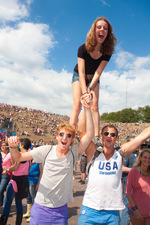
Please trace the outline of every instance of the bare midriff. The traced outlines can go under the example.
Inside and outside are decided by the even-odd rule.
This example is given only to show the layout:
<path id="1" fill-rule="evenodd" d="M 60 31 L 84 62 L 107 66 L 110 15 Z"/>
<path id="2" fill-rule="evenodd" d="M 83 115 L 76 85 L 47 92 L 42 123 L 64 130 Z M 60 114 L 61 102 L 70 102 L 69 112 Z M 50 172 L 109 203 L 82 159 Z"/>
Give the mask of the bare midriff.
<path id="1" fill-rule="evenodd" d="M 92 80 L 93 76 L 93 74 L 86 74 L 86 79 L 88 80 Z"/>

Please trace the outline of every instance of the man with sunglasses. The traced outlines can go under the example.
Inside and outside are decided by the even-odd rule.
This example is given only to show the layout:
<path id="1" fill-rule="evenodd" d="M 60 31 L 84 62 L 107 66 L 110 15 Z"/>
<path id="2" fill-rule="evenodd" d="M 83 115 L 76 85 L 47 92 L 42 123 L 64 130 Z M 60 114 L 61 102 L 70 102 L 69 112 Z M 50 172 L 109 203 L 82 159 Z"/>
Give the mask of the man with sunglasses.
<path id="1" fill-rule="evenodd" d="M 66 124 L 59 125 L 56 129 L 56 133 L 57 145 L 53 146 L 42 146 L 35 149 L 27 153 L 20 153 L 17 149 L 17 145 L 19 140 L 18 137 L 10 137 L 8 141 L 10 148 L 12 158 L 16 161 L 23 161 L 30 160 L 34 159 L 37 163 L 43 163 L 43 173 L 35 199 L 34 203 L 31 210 L 31 216 L 30 225 L 36 225 L 34 224 L 43 225 L 49 224 L 54 225 L 54 224 L 67 225 L 68 223 L 68 213 L 67 202 L 72 202 L 73 200 L 72 186 L 73 178 L 73 169 L 78 159 L 78 154 L 82 154 L 88 146 L 92 139 L 94 135 L 94 127 L 91 112 L 90 105 L 91 107 L 91 98 L 87 95 L 82 98 L 83 108 L 84 112 L 85 110 L 86 122 L 86 132 L 84 136 L 80 140 L 79 144 L 72 145 L 75 135 L 75 130 L 74 126 Z"/>
<path id="2" fill-rule="evenodd" d="M 122 197 L 122 186 L 121 182 L 122 172 L 122 163 L 124 158 L 129 155 L 137 149 L 144 141 L 150 137 L 150 127 L 148 127 L 140 134 L 131 141 L 126 143 L 122 145 L 118 151 L 113 148 L 117 140 L 118 136 L 118 132 L 117 128 L 113 125 L 107 125 L 102 128 L 101 134 L 101 138 L 103 146 L 103 151 L 97 156 L 93 162 L 90 167 L 87 188 L 83 200 L 81 211 L 79 216 L 78 225 L 83 225 L 87 224 L 92 225 L 92 224 L 101 225 L 101 224 L 106 225 L 120 225 L 120 216 L 119 212 L 125 208 Z M 96 151 L 96 146 L 93 142 L 91 151 Z M 134 204 L 132 207 L 134 208 Z"/>

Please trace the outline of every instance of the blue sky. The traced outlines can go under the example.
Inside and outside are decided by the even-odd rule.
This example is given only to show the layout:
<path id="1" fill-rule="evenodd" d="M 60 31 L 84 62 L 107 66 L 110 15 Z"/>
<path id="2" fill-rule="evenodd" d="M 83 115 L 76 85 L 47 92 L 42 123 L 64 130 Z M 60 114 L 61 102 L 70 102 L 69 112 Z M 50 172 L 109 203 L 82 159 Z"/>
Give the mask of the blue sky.
<path id="1" fill-rule="evenodd" d="M 149 105 L 150 87 L 149 89 L 150 79 L 150 30 L 149 26 L 150 22 L 150 4 L 149 0 L 71 0 L 28 0 L 24 1 L 10 0 L 0 0 L 0 91 L 0 102 L 32 108 L 44 110 L 55 113 L 70 115 L 72 107 L 72 93 L 71 84 L 72 72 L 77 60 L 77 51 L 79 46 L 85 42 L 87 33 L 95 19 L 100 16 L 107 17 L 113 27 L 115 35 L 118 40 L 115 52 L 107 66 L 101 77 L 99 108 L 101 113 L 121 110 L 126 107 L 135 109 Z"/>
<path id="2" fill-rule="evenodd" d="M 44 0 L 44 5 L 42 0 L 38 0 L 33 4 L 31 6 L 32 15 L 31 17 L 34 22 L 47 23 L 50 27 L 50 29 L 54 32 L 55 38 L 58 42 L 57 46 L 52 51 L 52 55 L 50 55 L 50 61 L 55 60 L 53 68 L 57 70 L 62 70 L 63 67 L 72 72 L 74 66 L 77 59 L 77 50 L 80 45 L 85 42 L 87 33 L 91 26 L 93 22 L 97 17 L 102 16 L 107 17 L 111 23 L 114 29 L 114 32 L 118 40 L 118 44 L 124 49 L 129 52 L 136 55 L 145 56 L 149 54 L 150 50 L 147 45 L 149 43 L 150 33 L 146 34 L 150 30 L 149 26 L 150 18 L 150 4 L 149 0 L 139 1 L 141 0 L 104 0 L 70 0 L 72 1 L 64 0 L 57 0 L 53 1 L 49 0 Z M 65 57 L 63 56 L 65 51 Z"/>

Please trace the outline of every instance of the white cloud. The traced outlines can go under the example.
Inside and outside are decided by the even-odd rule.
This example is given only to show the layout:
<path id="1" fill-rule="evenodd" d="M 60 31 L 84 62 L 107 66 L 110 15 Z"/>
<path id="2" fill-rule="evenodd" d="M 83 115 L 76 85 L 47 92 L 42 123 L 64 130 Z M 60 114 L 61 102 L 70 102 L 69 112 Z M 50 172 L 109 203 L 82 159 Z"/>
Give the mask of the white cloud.
<path id="1" fill-rule="evenodd" d="M 131 69 L 133 68 L 133 64 L 134 58 L 135 56 L 132 54 L 128 52 L 122 51 L 124 50 L 120 50 L 117 52 L 116 63 L 118 68 L 121 69 L 125 69 L 123 70 L 127 69 Z"/>
<path id="2" fill-rule="evenodd" d="M 0 102 L 4 102 L 10 104 L 22 106 L 44 110 L 44 109 L 50 112 L 63 114 L 64 115 L 70 115 L 72 107 L 72 98 L 71 81 L 72 75 L 65 70 L 58 72 L 51 69 L 37 68 L 38 69 L 32 68 L 29 70 L 25 70 L 20 73 L 20 71 L 5 67 L 0 66 L 0 80 L 4 80 L 0 84 L 1 96 Z M 143 66 L 128 70 L 104 72 L 101 77 L 100 100 L 100 113 L 116 111 L 121 110 L 127 106 L 129 108 L 137 109 L 138 106 L 144 107 L 145 105 L 149 105 L 149 101 L 150 91 L 149 87 L 150 79 L 150 69 L 145 68 L 149 63 L 149 57 L 147 57 L 147 64 L 142 64 L 143 58 L 138 59 L 135 55 L 133 63 L 136 65 L 137 60 Z"/>
<path id="3" fill-rule="evenodd" d="M 107 0 L 100 0 L 104 6 L 109 6 L 110 8 L 110 4 L 107 3 Z"/>
<path id="4" fill-rule="evenodd" d="M 26 2 L 23 4 L 22 2 L 24 1 L 15 0 L 1 0 L 0 3 L 0 22 L 3 23 L 7 22 L 12 21 L 20 20 L 21 18 L 28 17 L 29 15 L 28 8 L 31 3 L 31 1 L 30 0 L 26 1 L 23 2 Z"/>
<path id="5" fill-rule="evenodd" d="M 23 22 L 17 21 L 14 27 L 11 27 L 7 24 L 0 28 L 0 102 L 2 102 L 13 105 L 26 106 L 26 107 L 44 110 L 55 113 L 59 113 L 65 115 L 70 115 L 72 107 L 72 98 L 71 81 L 72 75 L 62 68 L 61 72 L 54 71 L 52 64 L 48 59 L 49 54 L 57 43 L 53 34 L 51 31 L 49 26 L 45 24 L 36 24 L 29 22 Z M 126 52 L 120 49 L 114 56 L 116 70 L 105 72 L 104 71 L 101 77 L 100 100 L 100 113 L 116 111 L 120 110 L 126 107 L 136 108 L 139 106 L 143 107 L 149 105 L 150 87 L 149 89 L 150 79 L 150 56 L 144 57 L 137 57 L 129 52 Z M 21 11 L 22 13 L 22 17 L 28 16 L 28 11 L 27 7 L 22 11 L 25 6 L 17 1 L 0 1 L 0 20 L 2 18 L 6 21 L 6 9 L 5 11 L 5 15 L 1 16 L 2 8 L 2 2 L 5 9 L 7 6 L 6 2 L 8 3 L 8 10 L 9 12 L 11 2 L 15 5 L 13 5 L 14 12 L 7 20 L 17 20 L 14 18 L 21 18 Z M 29 0 L 27 4 L 31 4 Z"/>
<path id="6" fill-rule="evenodd" d="M 37 24 L 26 22 L 18 22 L 15 26 L 11 27 L 7 25 L 3 25 L 0 29 L 0 87 L 1 91 L 0 96 L 0 102 L 4 102 L 10 104 L 30 107 L 31 108 L 45 109 L 48 111 L 65 114 L 69 114 L 71 110 L 72 105 L 71 104 L 72 100 L 71 89 L 71 75 L 67 71 L 63 70 L 59 73 L 51 69 L 51 62 L 48 61 L 48 56 L 52 48 L 54 48 L 57 43 L 54 39 L 54 35 L 50 30 L 49 26 L 45 24 Z M 21 13 L 23 6 L 19 5 L 19 1 L 13 1 L 11 6 L 15 12 L 14 11 L 14 15 L 18 15 L 19 8 Z M 3 8 L 6 7 L 9 12 L 10 5 L 9 1 L 7 6 L 3 1 Z M 0 6 L 2 9 L 2 1 Z M 3 16 L 4 20 L 5 18 L 4 14 Z"/>
<path id="7" fill-rule="evenodd" d="M 17 69 L 21 69 L 21 70 L 25 68 L 28 69 L 34 68 L 41 67 L 46 63 L 46 57 L 48 54 L 51 48 L 53 48 L 56 43 L 54 40 L 53 34 L 49 31 L 49 26 L 44 24 L 39 24 L 27 23 L 23 22 L 18 24 L 16 24 L 18 25 L 14 28 L 8 26 L 4 26 L 6 27 L 0 29 L 0 57 L 2 61 L 1 63 L 4 64 L 4 63 L 9 65 L 7 66 L 14 66 L 13 68 Z"/>
<path id="8" fill-rule="evenodd" d="M 100 111 L 101 113 L 105 112 L 109 112 L 121 110 L 124 108 L 129 107 L 136 109 L 139 107 L 143 107 L 149 105 L 150 87 L 149 89 L 150 79 L 150 56 L 144 57 L 137 57 L 127 52 L 121 51 L 116 54 L 116 62 L 120 69 L 115 71 L 104 72 L 102 75 L 101 80 L 100 103 Z"/>
<path id="9" fill-rule="evenodd" d="M 5 79 L 0 85 L 1 92 L 0 95 L 0 102 L 5 102 L 9 104 L 24 106 L 27 106 L 28 108 L 32 108 L 44 110 L 45 109 L 50 112 L 57 113 L 65 114 L 70 113 L 71 107 L 72 98 L 71 91 L 71 74 L 67 73 L 67 71 L 62 71 L 58 74 L 56 71 L 50 70 L 40 69 L 36 71 L 31 71 L 32 75 L 27 70 L 20 75 L 17 71 L 15 72 L 10 69 L 4 69 L 0 68 L 0 74 L 5 74 Z M 35 81 L 34 77 L 38 78 Z"/>
<path id="10" fill-rule="evenodd" d="M 136 67 L 138 69 L 143 67 L 144 68 L 148 68 L 149 70 L 150 66 L 150 56 L 146 56 L 148 57 L 137 57 L 134 62 L 135 69 Z"/>

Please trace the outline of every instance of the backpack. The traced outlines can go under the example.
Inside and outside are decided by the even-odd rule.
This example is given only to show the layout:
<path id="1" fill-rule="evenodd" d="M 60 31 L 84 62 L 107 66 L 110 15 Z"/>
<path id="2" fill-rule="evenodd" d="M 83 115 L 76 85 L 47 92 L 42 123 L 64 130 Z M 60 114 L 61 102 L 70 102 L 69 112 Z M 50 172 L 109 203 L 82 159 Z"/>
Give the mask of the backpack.
<path id="1" fill-rule="evenodd" d="M 100 155 L 101 151 L 96 150 L 92 158 L 87 166 L 87 174 L 89 174 L 90 167 L 91 167 L 97 157 Z"/>
<path id="2" fill-rule="evenodd" d="M 45 157 L 43 165 L 44 167 L 45 161 L 46 159 L 51 150 L 53 146 L 51 145 L 49 150 Z M 72 154 L 73 160 L 73 169 L 75 166 L 75 160 L 74 155 L 72 151 L 73 150 L 70 150 Z"/>
<path id="3" fill-rule="evenodd" d="M 91 166 L 94 162 L 96 158 L 100 155 L 101 152 L 102 154 L 102 151 L 96 150 L 92 158 L 87 166 L 87 174 L 89 174 L 89 171 Z M 121 150 L 120 146 L 117 150 L 117 151 Z M 120 151 L 120 155 L 123 157 L 122 153 Z"/>

